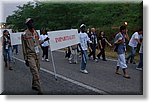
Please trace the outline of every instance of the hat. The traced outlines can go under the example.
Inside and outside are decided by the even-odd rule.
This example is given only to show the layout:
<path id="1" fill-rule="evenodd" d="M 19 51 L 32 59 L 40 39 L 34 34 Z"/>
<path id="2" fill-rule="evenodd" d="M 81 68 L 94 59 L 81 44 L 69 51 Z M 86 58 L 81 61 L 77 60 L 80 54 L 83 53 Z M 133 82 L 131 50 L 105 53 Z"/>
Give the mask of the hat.
<path id="1" fill-rule="evenodd" d="M 87 26 L 85 24 L 81 24 L 80 27 L 80 28 L 85 27 Z"/>
<path id="2" fill-rule="evenodd" d="M 27 18 L 25 23 L 27 24 L 31 19 L 33 22 L 33 19 L 29 18 Z"/>

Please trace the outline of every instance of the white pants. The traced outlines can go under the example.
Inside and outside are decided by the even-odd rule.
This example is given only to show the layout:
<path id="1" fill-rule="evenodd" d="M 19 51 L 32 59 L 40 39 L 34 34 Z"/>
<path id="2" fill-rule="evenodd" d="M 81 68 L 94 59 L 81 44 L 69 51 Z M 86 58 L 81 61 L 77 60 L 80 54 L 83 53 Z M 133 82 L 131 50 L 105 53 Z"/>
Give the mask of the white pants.
<path id="1" fill-rule="evenodd" d="M 75 49 L 71 51 L 71 55 L 69 59 L 69 61 L 78 63 L 77 58 L 77 49 Z"/>
<path id="2" fill-rule="evenodd" d="M 118 58 L 117 65 L 118 66 L 123 69 L 126 68 L 127 68 L 125 57 L 125 53 L 123 54 L 118 54 Z"/>

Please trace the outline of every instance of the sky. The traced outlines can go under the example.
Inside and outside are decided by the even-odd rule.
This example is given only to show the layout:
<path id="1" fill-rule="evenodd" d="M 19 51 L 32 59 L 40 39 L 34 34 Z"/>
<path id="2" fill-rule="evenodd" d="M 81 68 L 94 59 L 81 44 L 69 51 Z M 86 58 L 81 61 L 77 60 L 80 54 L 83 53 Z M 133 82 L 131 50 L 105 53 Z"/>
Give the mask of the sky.
<path id="1" fill-rule="evenodd" d="M 15 3 L 15 0 L 11 1 L 12 0 L 6 1 L 8 0 L 4 1 L 0 1 L 1 3 L 1 9 L 0 9 L 2 17 L 1 15 L 0 23 L 1 22 L 6 22 L 6 19 L 8 16 L 13 14 L 13 10 L 14 11 L 18 9 L 16 6 L 22 5 L 27 3 L 29 1 L 34 1 L 32 0 L 25 0 L 27 1 L 22 0 L 18 1 L 20 2 L 16 1 Z"/>

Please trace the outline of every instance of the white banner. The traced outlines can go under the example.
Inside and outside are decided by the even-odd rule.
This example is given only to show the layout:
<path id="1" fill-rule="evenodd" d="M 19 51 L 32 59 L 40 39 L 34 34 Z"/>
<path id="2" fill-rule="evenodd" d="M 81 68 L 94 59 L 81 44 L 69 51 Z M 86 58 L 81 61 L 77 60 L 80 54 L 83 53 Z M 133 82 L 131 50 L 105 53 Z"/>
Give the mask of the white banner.
<path id="1" fill-rule="evenodd" d="M 11 43 L 11 45 L 17 45 L 22 44 L 21 37 L 21 35 L 25 32 L 18 32 L 16 33 L 10 33 Z M 39 36 L 40 34 L 40 30 L 36 30 L 38 34 Z"/>
<path id="2" fill-rule="evenodd" d="M 11 33 L 10 35 L 11 41 L 11 45 L 17 45 L 21 44 L 21 35 L 24 33 L 22 32 L 19 32 L 15 33 Z"/>
<path id="3" fill-rule="evenodd" d="M 50 45 L 51 51 L 57 50 L 63 48 L 65 48 L 69 46 L 74 45 L 79 43 L 79 39 L 78 30 L 76 29 L 72 29 L 70 30 L 64 30 L 56 31 L 48 32 L 48 35 L 50 39 Z"/>

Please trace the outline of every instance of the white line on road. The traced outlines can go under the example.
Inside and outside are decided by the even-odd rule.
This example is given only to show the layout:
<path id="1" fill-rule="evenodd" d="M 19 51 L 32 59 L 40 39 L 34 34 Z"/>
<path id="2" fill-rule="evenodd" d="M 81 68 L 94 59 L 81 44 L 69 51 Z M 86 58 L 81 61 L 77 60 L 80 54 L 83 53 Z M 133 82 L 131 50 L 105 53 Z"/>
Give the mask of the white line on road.
<path id="1" fill-rule="evenodd" d="M 67 81 L 71 82 L 72 83 L 80 86 L 93 91 L 99 93 L 99 94 L 108 95 L 108 93 L 106 92 L 93 87 L 80 82 L 74 80 L 66 77 L 59 74 L 56 74 L 56 76 Z M 43 68 L 41 68 L 41 70 L 50 74 L 54 75 L 54 72 L 47 70 Z M 15 57 L 13 57 L 17 60 L 25 63 L 25 61 Z"/>

